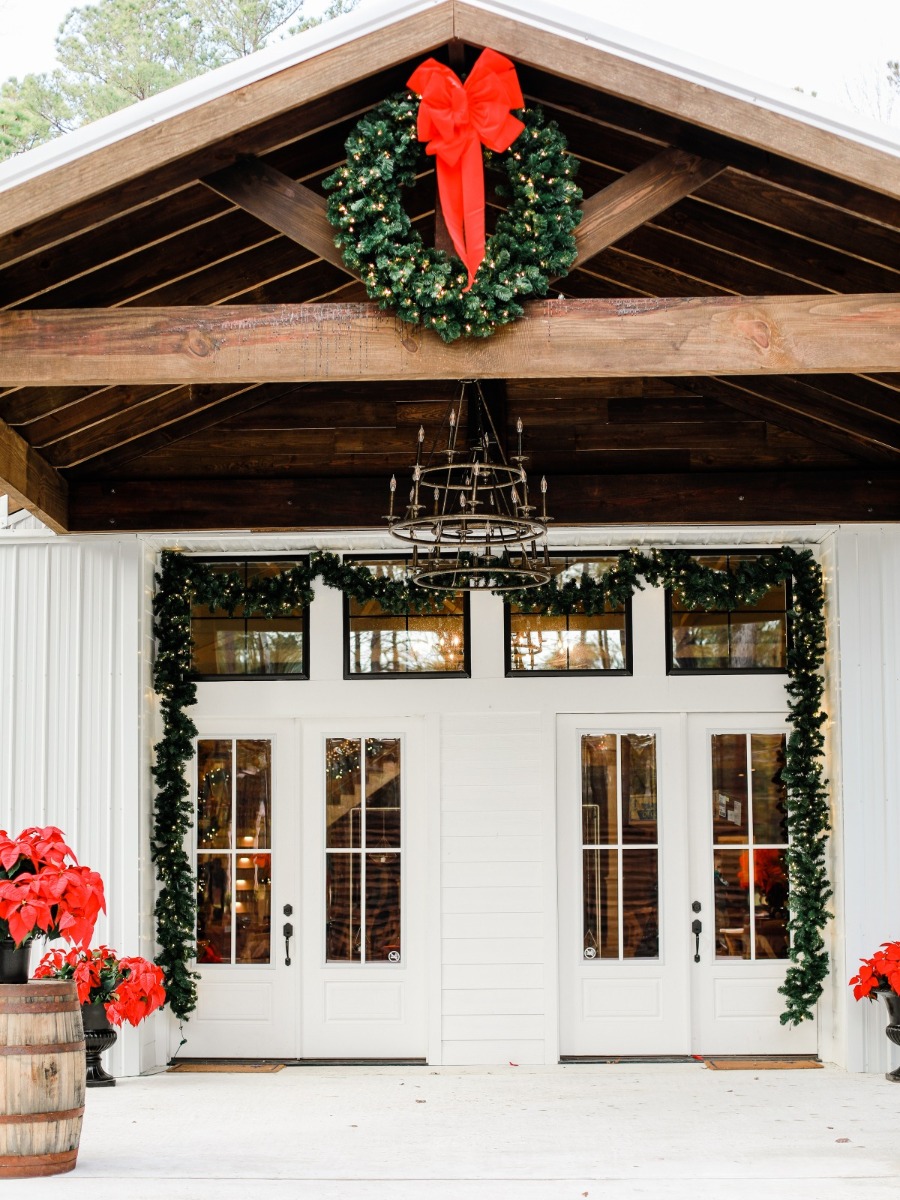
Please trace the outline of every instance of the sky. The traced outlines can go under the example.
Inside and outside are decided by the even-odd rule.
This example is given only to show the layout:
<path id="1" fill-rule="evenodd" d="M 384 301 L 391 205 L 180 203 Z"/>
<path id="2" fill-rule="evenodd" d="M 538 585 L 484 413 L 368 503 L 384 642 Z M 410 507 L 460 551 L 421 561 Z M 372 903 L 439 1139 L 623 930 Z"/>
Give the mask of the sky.
<path id="1" fill-rule="evenodd" d="M 800 87 L 832 105 L 860 108 L 870 116 L 879 116 L 875 82 L 888 59 L 900 59 L 900 0 L 864 0 L 853 5 L 846 0 L 758 0 L 746 5 L 719 0 L 567 0 L 559 6 L 588 14 L 651 39 L 686 50 L 714 62 L 787 87 Z M 53 69 L 54 37 L 68 10 L 85 5 L 74 0 L 0 0 L 0 78 Z M 323 6 L 318 0 L 307 0 L 307 12 L 313 14 Z M 894 105 L 893 122 L 900 124 L 900 97 Z M 882 120 L 884 99 L 890 94 L 882 87 Z"/>

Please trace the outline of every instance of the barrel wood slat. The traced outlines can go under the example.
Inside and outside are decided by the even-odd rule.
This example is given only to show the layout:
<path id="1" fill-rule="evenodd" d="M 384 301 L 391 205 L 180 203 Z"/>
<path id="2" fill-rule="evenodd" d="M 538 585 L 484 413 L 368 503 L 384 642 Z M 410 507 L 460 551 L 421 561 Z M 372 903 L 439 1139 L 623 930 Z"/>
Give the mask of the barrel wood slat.
<path id="1" fill-rule="evenodd" d="M 64 1173 L 75 1168 L 82 1123 L 85 1089 L 85 1047 L 80 1007 L 74 981 L 44 980 L 17 985 L 0 985 L 0 1178 L 43 1176 Z"/>

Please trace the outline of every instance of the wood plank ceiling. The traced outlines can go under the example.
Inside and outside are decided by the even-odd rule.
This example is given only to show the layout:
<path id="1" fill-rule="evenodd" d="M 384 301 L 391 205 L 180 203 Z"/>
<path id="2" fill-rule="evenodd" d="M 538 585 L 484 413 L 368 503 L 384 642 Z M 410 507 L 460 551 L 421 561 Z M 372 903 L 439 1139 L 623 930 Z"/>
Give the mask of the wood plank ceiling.
<path id="1" fill-rule="evenodd" d="M 389 474 L 408 469 L 419 422 L 432 434 L 457 390 L 455 382 L 135 384 L 124 378 L 110 386 L 23 386 L 0 388 L 0 418 L 51 471 L 41 494 L 68 487 L 67 527 L 71 530 L 381 526 Z M 531 472 L 548 474 L 553 516 L 564 523 L 900 520 L 900 375 L 804 375 L 499 381 L 491 389 L 502 422 L 525 421 Z M 588 199 L 671 149 L 713 165 L 683 198 L 670 197 L 635 228 L 612 230 L 613 242 L 584 260 L 553 291 L 571 298 L 768 296 L 900 292 L 900 200 L 553 74 L 520 64 L 519 74 L 527 100 L 559 123 L 580 163 L 579 181 Z M 363 111 L 402 86 L 424 54 L 317 101 L 283 113 L 189 161 L 179 160 L 0 238 L 0 310 L 364 302 L 364 288 L 334 264 L 229 200 L 229 167 L 250 151 L 268 168 L 321 194 L 320 181 L 343 159 L 343 141 Z M 426 240 L 434 238 L 435 176 L 426 166 L 407 204 Z M 479 49 L 452 42 L 435 56 L 471 67 Z"/>

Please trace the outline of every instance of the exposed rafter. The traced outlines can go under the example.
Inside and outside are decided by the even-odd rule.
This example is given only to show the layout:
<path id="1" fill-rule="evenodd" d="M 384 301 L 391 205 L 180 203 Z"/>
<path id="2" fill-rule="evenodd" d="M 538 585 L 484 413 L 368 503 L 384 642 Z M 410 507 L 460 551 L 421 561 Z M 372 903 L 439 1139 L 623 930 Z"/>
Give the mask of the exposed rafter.
<path id="1" fill-rule="evenodd" d="M 0 493 L 5 492 L 20 506 L 26 508 L 57 533 L 66 532 L 68 527 L 68 485 L 59 473 L 53 468 L 16 432 L 0 420 Z"/>

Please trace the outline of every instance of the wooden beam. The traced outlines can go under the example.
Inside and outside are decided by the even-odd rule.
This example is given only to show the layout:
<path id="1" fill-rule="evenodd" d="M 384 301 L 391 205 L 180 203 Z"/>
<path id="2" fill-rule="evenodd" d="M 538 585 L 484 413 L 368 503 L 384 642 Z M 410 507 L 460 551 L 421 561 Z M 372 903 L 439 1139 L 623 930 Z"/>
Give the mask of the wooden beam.
<path id="1" fill-rule="evenodd" d="M 326 200 L 311 189 L 251 155 L 236 164 L 201 181 L 206 186 L 353 277 L 359 278 L 354 272 L 348 271 L 334 242 L 335 230 L 328 221 Z"/>
<path id="2" fill-rule="evenodd" d="M 899 372 L 900 368 L 900 293 L 868 295 L 545 301 L 530 304 L 525 317 L 488 338 L 446 345 L 434 334 L 406 324 L 368 304 L 176 307 L 151 309 L 13 311 L 0 314 L 0 385 L 133 383 L 272 382 L 461 378 L 546 378 Z"/>
<path id="3" fill-rule="evenodd" d="M 21 183 L 5 191 L 0 206 L 0 236 L 111 189 L 119 189 L 127 181 L 155 173 L 177 160 L 187 161 L 229 138 L 236 138 L 268 120 L 324 98 L 334 110 L 334 97 L 358 81 L 418 57 L 423 57 L 453 36 L 453 1 L 431 4 L 424 0 L 419 10 L 405 13 L 401 19 L 386 20 L 377 13 L 361 36 L 317 49 L 315 33 L 308 49 L 291 65 L 233 87 L 209 99 L 141 126 L 123 137 L 37 174 L 25 175 Z"/>
<path id="4" fill-rule="evenodd" d="M 0 492 L 5 492 L 21 507 L 26 508 L 57 533 L 66 533 L 68 528 L 68 485 L 59 473 L 52 467 L 16 432 L 0 420 Z"/>
<path id="5" fill-rule="evenodd" d="M 540 17 L 525 21 L 515 15 L 499 13 L 464 0 L 455 0 L 454 35 L 473 45 L 489 46 L 515 59 L 518 64 L 526 64 L 670 115 L 675 118 L 891 196 L 900 193 L 900 158 L 890 152 L 887 136 L 882 150 L 815 126 L 804 119 L 769 110 L 749 90 L 742 96 L 704 85 L 700 74 L 695 79 L 685 78 L 685 72 L 663 71 L 652 60 L 640 61 L 640 54 L 625 55 L 603 48 L 598 39 L 585 34 L 563 33 L 541 26 Z"/>
<path id="6" fill-rule="evenodd" d="M 732 472 L 661 474 L 549 476 L 548 507 L 558 524 L 774 523 L 860 521 L 895 521 L 900 519 L 900 476 L 895 470 L 866 470 Z M 72 526 L 73 530 L 304 529 L 351 527 L 383 528 L 388 474 L 375 478 L 243 478 L 236 476 L 166 480 L 162 486 L 157 479 L 72 482 Z"/>
<path id="7" fill-rule="evenodd" d="M 578 254 L 574 265 L 578 266 L 690 194 L 724 170 L 725 165 L 674 149 L 664 151 L 584 201 L 582 220 L 575 233 Z"/>

